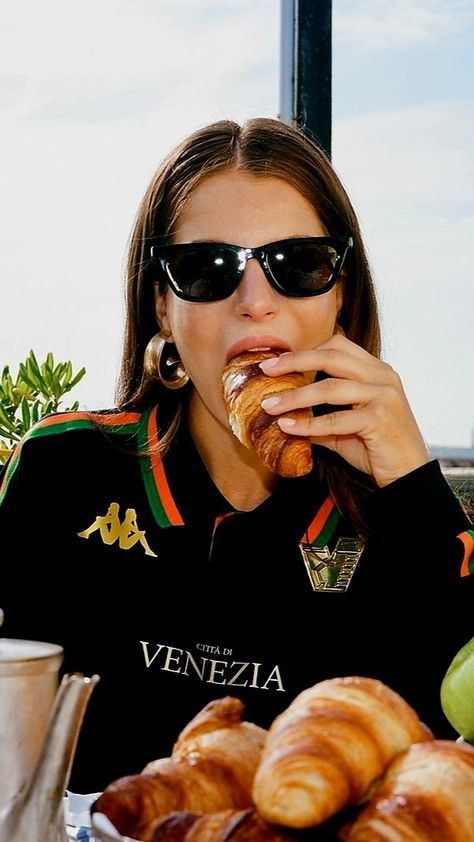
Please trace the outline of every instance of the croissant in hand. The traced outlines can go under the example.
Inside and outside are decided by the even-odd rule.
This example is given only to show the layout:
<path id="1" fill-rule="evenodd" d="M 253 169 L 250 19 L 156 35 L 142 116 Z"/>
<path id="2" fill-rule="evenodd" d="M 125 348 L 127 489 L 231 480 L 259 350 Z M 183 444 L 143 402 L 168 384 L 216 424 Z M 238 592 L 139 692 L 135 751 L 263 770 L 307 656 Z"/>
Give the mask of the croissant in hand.
<path id="1" fill-rule="evenodd" d="M 302 692 L 273 723 L 270 729 L 253 786 L 253 798 L 258 811 L 267 821 L 288 827 L 303 828 L 319 824 L 346 806 L 359 804 L 369 793 L 375 781 L 379 779 L 393 757 L 413 743 L 434 739 L 432 733 L 420 721 L 414 710 L 396 693 L 381 682 L 370 678 L 348 677 L 324 681 Z"/>
<path id="2" fill-rule="evenodd" d="M 351 827 L 341 836 L 346 842 L 448 842 L 474 842 L 474 747 L 441 740 L 411 746 L 391 763 L 381 784 L 374 796 Z"/>
<path id="3" fill-rule="evenodd" d="M 274 378 L 265 375 L 259 367 L 259 362 L 278 353 L 278 348 L 265 351 L 247 351 L 237 355 L 225 366 L 222 377 L 224 399 L 232 431 L 244 446 L 255 449 L 265 465 L 280 476 L 297 477 L 308 473 L 312 468 L 311 444 L 308 438 L 300 436 L 292 436 L 283 432 L 277 422 L 277 417 L 268 415 L 260 406 L 262 400 L 283 391 L 306 385 L 307 381 L 306 375 L 300 372 L 293 372 Z M 284 414 L 297 419 L 304 417 L 312 417 L 311 409 L 298 409 Z"/>
<path id="4" fill-rule="evenodd" d="M 147 842 L 152 838 L 154 820 L 174 811 L 213 812 L 250 807 L 253 780 L 267 732 L 253 723 L 242 722 L 243 702 L 231 696 L 210 702 L 186 727 L 175 744 L 171 757 L 157 760 L 147 765 L 142 774 L 122 778 L 110 785 L 93 805 L 92 811 L 104 813 L 120 833 Z"/>

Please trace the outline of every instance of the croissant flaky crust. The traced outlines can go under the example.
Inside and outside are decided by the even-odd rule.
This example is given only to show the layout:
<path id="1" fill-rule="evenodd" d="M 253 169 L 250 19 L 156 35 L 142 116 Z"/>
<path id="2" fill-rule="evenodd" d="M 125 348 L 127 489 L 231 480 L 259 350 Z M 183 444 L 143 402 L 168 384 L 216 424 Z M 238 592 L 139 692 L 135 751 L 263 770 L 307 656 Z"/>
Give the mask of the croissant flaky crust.
<path id="1" fill-rule="evenodd" d="M 474 748 L 469 745 L 442 740 L 414 745 L 393 760 L 377 792 L 352 825 L 340 835 L 347 842 L 474 842 Z"/>
<path id="2" fill-rule="evenodd" d="M 280 832 L 266 823 L 256 812 L 251 809 L 238 811 L 228 810 L 209 815 L 186 812 L 173 813 L 166 817 L 157 820 L 150 842 L 286 842 L 294 837 Z"/>
<path id="3" fill-rule="evenodd" d="M 395 692 L 379 681 L 370 678 L 349 677 L 325 680 L 302 692 L 272 724 L 254 781 L 253 799 L 258 811 L 267 821 L 287 827 L 304 828 L 319 824 L 346 806 L 359 803 L 366 797 L 393 757 L 413 743 L 434 739 L 431 731 L 421 723 L 415 711 Z"/>
<path id="4" fill-rule="evenodd" d="M 289 477 L 301 476 L 310 472 L 313 466 L 310 440 L 305 437 L 288 435 L 282 431 L 277 422 L 278 416 L 271 416 L 259 406 L 264 398 L 276 395 L 280 392 L 306 385 L 308 381 L 306 373 L 293 372 L 274 378 L 265 375 L 259 367 L 258 363 L 265 359 L 277 355 L 279 350 L 274 348 L 268 351 L 247 351 L 237 355 L 224 368 L 222 379 L 224 399 L 232 431 L 243 445 L 256 451 L 263 462 L 270 470 L 282 476 Z M 312 418 L 311 409 L 298 409 L 285 413 L 285 417 L 300 418 Z"/>
<path id="5" fill-rule="evenodd" d="M 251 790 L 267 731 L 252 723 L 241 722 L 244 704 L 234 697 L 226 697 L 211 702 L 187 725 L 177 740 L 171 757 L 157 760 L 147 765 L 142 774 L 122 778 L 110 785 L 93 805 L 93 812 L 104 813 L 121 834 L 149 842 L 156 819 L 174 811 L 184 811 L 212 813 L 231 808 L 236 810 L 252 806 Z"/>

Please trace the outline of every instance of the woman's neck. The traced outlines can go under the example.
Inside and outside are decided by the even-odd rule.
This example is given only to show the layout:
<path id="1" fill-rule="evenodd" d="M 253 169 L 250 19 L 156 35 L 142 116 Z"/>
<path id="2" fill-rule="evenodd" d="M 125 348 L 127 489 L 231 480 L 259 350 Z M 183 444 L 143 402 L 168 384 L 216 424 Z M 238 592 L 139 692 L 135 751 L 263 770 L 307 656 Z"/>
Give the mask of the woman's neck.
<path id="1" fill-rule="evenodd" d="M 186 409 L 186 419 L 191 436 L 208 472 L 218 489 L 234 508 L 244 511 L 248 511 L 256 507 L 273 492 L 278 480 L 278 476 L 265 467 L 254 452 L 243 446 L 228 428 L 215 418 L 204 405 L 194 390 L 190 396 Z"/>

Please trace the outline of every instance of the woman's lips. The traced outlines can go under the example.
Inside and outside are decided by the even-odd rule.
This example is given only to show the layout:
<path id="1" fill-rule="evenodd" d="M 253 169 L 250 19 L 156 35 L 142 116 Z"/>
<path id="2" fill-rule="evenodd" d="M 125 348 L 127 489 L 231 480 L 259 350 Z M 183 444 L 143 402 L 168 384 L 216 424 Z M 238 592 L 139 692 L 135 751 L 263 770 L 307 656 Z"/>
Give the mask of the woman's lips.
<path id="1" fill-rule="evenodd" d="M 267 335 L 255 335 L 246 337 L 233 344 L 228 350 L 226 356 L 226 366 L 232 358 L 245 351 L 256 349 L 262 350 L 273 349 L 280 352 L 291 351 L 291 347 L 286 341 L 279 337 Z"/>

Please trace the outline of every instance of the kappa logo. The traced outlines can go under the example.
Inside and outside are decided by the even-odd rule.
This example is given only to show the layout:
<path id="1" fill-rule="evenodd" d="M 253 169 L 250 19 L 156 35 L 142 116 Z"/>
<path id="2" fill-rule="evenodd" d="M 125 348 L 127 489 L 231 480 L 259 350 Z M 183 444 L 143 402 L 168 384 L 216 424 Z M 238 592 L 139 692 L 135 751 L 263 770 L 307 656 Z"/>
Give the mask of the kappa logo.
<path id="1" fill-rule="evenodd" d="M 127 508 L 123 522 L 120 521 L 120 507 L 118 503 L 112 502 L 109 506 L 106 514 L 101 516 L 98 515 L 90 526 L 82 532 L 76 533 L 80 538 L 88 539 L 92 533 L 99 531 L 103 543 L 107 545 L 112 545 L 117 542 L 121 549 L 128 550 L 138 542 L 143 546 L 146 555 L 157 557 L 156 553 L 152 551 L 147 541 L 144 530 L 139 529 L 137 523 L 137 515 L 135 509 L 131 508 Z"/>

